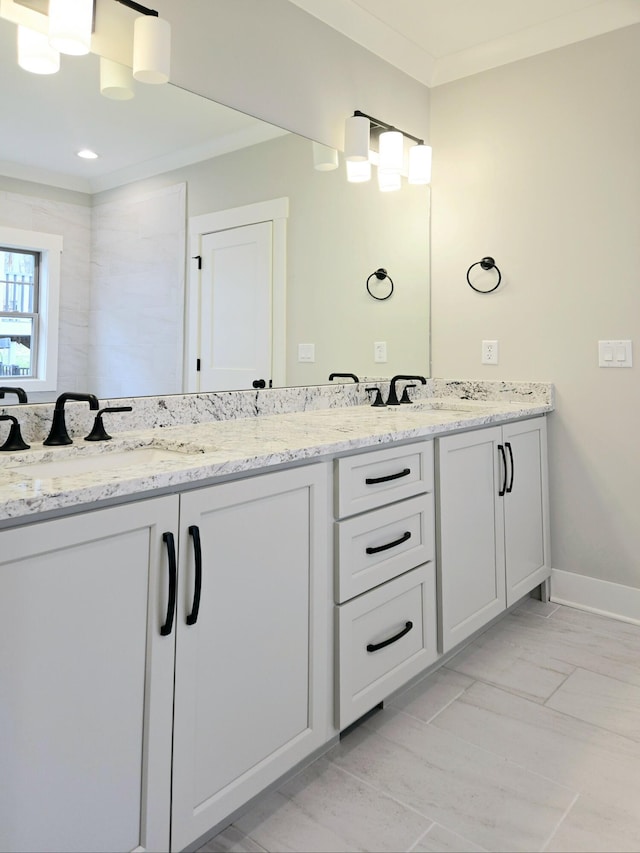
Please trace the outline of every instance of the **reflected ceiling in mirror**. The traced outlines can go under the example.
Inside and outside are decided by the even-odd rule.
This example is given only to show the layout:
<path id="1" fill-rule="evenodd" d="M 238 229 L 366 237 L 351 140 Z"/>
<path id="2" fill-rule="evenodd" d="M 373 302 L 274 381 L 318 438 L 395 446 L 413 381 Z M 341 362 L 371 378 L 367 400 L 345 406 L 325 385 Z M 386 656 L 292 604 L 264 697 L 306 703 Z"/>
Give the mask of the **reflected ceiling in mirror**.
<path id="1" fill-rule="evenodd" d="M 186 288 L 193 282 L 186 224 L 191 217 L 281 198 L 288 198 L 289 214 L 286 224 L 286 325 L 280 343 L 286 351 L 284 385 L 326 383 L 330 372 L 354 372 L 365 377 L 388 376 L 395 372 L 429 372 L 428 241 L 429 188 L 404 186 L 401 192 L 381 194 L 374 185 L 347 184 L 342 159 L 336 172 L 314 172 L 312 142 L 173 86 L 148 86 L 134 82 L 135 98 L 120 102 L 100 96 L 99 57 L 63 57 L 60 73 L 47 77 L 29 74 L 16 65 L 16 25 L 0 19 L 0 44 L 3 81 L 0 104 L 13 130 L 0 136 L 0 225 L 62 233 L 65 240 L 61 290 L 59 386 L 47 399 L 64 390 L 91 390 L 105 397 L 176 393 L 187 389 L 183 321 Z M 379 267 L 387 268 L 395 283 L 394 297 L 385 302 L 374 301 L 366 292 L 366 278 Z M 165 291 L 157 269 L 145 275 L 140 246 L 155 246 L 159 263 L 172 240 L 178 248 L 171 264 L 164 264 Z M 175 233 L 152 232 L 162 206 L 174 216 Z M 299 361 L 299 344 L 314 344 L 315 362 Z M 374 361 L 374 343 L 387 343 L 388 362 Z M 97 160 L 83 162 L 75 153 L 86 146 L 101 154 Z M 70 223 L 87 231 L 82 252 L 78 231 L 63 233 Z M 118 256 L 104 256 L 104 245 L 118 245 Z"/>

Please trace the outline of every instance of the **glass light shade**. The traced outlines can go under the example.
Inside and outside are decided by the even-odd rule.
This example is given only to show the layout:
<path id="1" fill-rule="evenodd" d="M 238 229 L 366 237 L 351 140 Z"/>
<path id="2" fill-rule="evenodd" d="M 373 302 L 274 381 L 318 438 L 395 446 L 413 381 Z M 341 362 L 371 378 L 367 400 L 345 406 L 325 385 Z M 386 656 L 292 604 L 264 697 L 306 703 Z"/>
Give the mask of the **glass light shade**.
<path id="1" fill-rule="evenodd" d="M 369 181 L 371 177 L 371 161 L 350 161 L 346 160 L 347 180 L 348 182 L 357 183 Z"/>
<path id="2" fill-rule="evenodd" d="M 20 67 L 29 72 L 43 75 L 56 73 L 60 67 L 60 53 L 52 48 L 49 44 L 47 35 L 22 26 L 18 26 L 17 40 L 18 50 L 18 63 Z"/>
<path id="3" fill-rule="evenodd" d="M 432 148 L 424 144 L 418 144 L 409 148 L 409 167 L 408 182 L 411 184 L 429 184 L 431 180 L 432 152 Z"/>
<path id="4" fill-rule="evenodd" d="M 89 53 L 90 49 L 93 20 L 93 0 L 49 0 L 49 26 L 48 39 L 50 45 L 61 53 L 72 55 L 83 55 Z"/>
<path id="5" fill-rule="evenodd" d="M 401 189 L 402 181 L 401 175 L 399 173 L 387 172 L 382 172 L 378 168 L 378 185 L 381 192 L 397 191 Z"/>
<path id="6" fill-rule="evenodd" d="M 378 168 L 379 172 L 400 174 L 403 166 L 404 150 L 403 134 L 399 131 L 385 131 L 379 135 L 379 161 Z"/>
<path id="7" fill-rule="evenodd" d="M 127 100 L 134 97 L 133 81 L 131 69 L 124 65 L 108 59 L 104 57 L 100 57 L 100 91 L 102 95 L 108 98 L 116 100 Z"/>
<path id="8" fill-rule="evenodd" d="M 319 171 L 330 171 L 338 168 L 338 153 L 336 149 L 317 142 L 313 142 L 313 148 L 314 168 Z"/>
<path id="9" fill-rule="evenodd" d="M 367 161 L 369 158 L 370 136 L 370 124 L 369 119 L 363 116 L 351 116 L 345 120 L 345 160 L 355 162 Z"/>
<path id="10" fill-rule="evenodd" d="M 171 28 L 169 22 L 156 16 L 143 15 L 135 19 L 134 26 L 133 63 L 133 75 L 134 79 L 144 83 L 161 84 L 168 82 L 170 74 Z"/>

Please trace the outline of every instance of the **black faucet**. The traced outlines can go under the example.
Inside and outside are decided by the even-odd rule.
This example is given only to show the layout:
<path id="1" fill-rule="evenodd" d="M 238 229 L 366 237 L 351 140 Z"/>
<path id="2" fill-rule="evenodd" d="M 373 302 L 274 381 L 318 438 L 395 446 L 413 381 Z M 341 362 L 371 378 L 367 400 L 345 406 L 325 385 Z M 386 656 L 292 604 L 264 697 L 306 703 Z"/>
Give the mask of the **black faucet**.
<path id="1" fill-rule="evenodd" d="M 68 434 L 65 421 L 65 411 L 64 406 L 67 401 L 83 401 L 88 402 L 91 410 L 99 410 L 99 402 L 95 395 L 82 393 L 67 392 L 60 395 L 57 399 L 55 405 L 51 429 L 47 439 L 44 440 L 43 444 L 49 446 L 71 445 L 72 441 Z"/>
<path id="2" fill-rule="evenodd" d="M 11 425 L 9 434 L 6 440 L 2 446 L 0 446 L 0 451 L 13 451 L 29 449 L 31 446 L 25 443 L 22 437 L 19 424 L 17 418 L 11 415 L 0 415 L 0 421 L 10 421 Z"/>
<path id="3" fill-rule="evenodd" d="M 17 387 L 12 387 L 0 387 L 0 399 L 3 399 L 6 393 L 11 393 L 17 395 L 18 399 L 18 403 L 27 403 L 28 401 L 26 393 L 23 388 Z"/>
<path id="4" fill-rule="evenodd" d="M 409 381 L 414 380 L 420 381 L 422 385 L 426 384 L 426 378 L 419 375 L 395 375 L 390 382 L 390 387 L 389 396 L 387 401 L 387 405 L 400 405 L 400 401 L 398 399 L 396 389 L 396 381 L 405 380 Z"/>
<path id="5" fill-rule="evenodd" d="M 330 373 L 329 377 L 329 381 L 333 381 L 336 378 L 348 378 L 352 379 L 355 383 L 359 383 L 359 379 L 357 375 L 353 373 Z"/>

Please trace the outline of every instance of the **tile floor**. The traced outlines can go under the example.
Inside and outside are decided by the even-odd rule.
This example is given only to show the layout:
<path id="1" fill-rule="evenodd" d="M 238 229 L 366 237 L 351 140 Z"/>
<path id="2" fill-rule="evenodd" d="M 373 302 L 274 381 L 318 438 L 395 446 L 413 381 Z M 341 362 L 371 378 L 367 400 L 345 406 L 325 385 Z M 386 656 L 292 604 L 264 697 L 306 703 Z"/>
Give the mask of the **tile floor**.
<path id="1" fill-rule="evenodd" d="M 202 853 L 225 851 L 485 851 L 640 851 L 640 627 L 568 608 L 529 599 L 452 658 L 447 665 L 398 696 L 276 792 L 264 796 L 259 803 L 201 849 Z"/>

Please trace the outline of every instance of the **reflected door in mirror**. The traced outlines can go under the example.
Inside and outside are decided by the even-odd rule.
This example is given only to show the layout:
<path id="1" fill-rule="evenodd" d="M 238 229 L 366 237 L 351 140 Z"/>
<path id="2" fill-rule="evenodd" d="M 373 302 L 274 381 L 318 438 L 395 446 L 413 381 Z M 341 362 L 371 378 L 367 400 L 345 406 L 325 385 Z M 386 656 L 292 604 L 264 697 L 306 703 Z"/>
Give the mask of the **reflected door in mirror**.
<path id="1" fill-rule="evenodd" d="M 200 358 L 199 391 L 231 390 L 250 387 L 256 378 L 271 376 L 272 222 L 263 222 L 204 235 L 202 240 L 201 303 L 199 338 L 201 354 Z"/>

